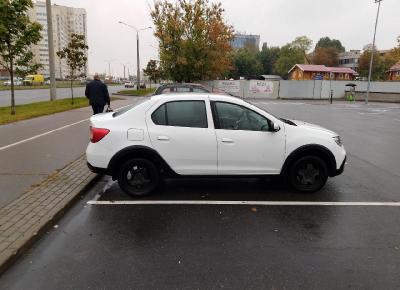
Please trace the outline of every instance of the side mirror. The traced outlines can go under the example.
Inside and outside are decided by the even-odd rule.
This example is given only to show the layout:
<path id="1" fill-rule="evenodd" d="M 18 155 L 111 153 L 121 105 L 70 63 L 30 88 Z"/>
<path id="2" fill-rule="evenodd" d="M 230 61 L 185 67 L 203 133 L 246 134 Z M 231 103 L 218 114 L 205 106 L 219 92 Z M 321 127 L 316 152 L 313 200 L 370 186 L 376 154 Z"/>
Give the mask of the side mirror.
<path id="1" fill-rule="evenodd" d="M 280 131 L 281 128 L 280 128 L 279 124 L 275 123 L 272 123 L 272 132 L 276 132 Z"/>

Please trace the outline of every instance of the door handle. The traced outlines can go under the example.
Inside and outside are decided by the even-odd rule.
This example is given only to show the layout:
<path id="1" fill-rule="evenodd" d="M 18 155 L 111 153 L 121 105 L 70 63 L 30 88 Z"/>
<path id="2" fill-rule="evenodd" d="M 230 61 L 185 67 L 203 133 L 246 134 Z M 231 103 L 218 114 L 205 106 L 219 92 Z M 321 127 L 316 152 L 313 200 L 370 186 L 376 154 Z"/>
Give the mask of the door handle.
<path id="1" fill-rule="evenodd" d="M 165 136 L 159 136 L 158 135 L 157 140 L 162 141 L 169 141 L 170 140 L 169 137 Z"/>
<path id="2" fill-rule="evenodd" d="M 227 138 L 222 138 L 222 142 L 225 143 L 233 143 L 235 142 L 231 139 Z"/>

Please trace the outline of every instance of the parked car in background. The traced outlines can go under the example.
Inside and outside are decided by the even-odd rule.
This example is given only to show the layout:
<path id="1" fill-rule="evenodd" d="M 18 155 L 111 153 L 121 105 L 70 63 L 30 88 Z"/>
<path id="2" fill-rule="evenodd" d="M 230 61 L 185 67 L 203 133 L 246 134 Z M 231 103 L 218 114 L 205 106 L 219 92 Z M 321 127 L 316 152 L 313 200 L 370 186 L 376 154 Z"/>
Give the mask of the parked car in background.
<path id="1" fill-rule="evenodd" d="M 127 81 L 129 82 L 125 82 L 124 85 L 125 88 L 134 88 L 135 87 L 135 83 L 131 81 Z"/>
<path id="2" fill-rule="evenodd" d="M 22 79 L 20 78 L 14 78 L 14 86 L 22 86 L 23 84 Z M 6 86 L 11 86 L 11 80 L 8 80 L 4 82 L 3 85 Z"/>
<path id="3" fill-rule="evenodd" d="M 44 76 L 39 74 L 34 74 L 36 75 L 30 75 L 26 76 L 24 80 L 23 81 L 23 85 L 32 86 L 39 85 L 43 85 L 45 82 Z"/>
<path id="4" fill-rule="evenodd" d="M 176 93 L 212 93 L 212 92 L 203 86 L 199 84 L 187 83 L 174 83 L 172 84 L 164 84 L 157 88 L 157 89 L 154 94 L 155 95 L 169 94 Z"/>
<path id="5" fill-rule="evenodd" d="M 107 174 L 119 182 L 120 187 L 128 194 L 135 196 L 142 196 L 152 193 L 158 186 L 162 178 L 185 176 L 207 176 L 214 177 L 235 176 L 239 177 L 258 176 L 280 176 L 296 190 L 303 192 L 316 192 L 324 186 L 328 178 L 336 176 L 343 172 L 346 160 L 346 152 L 338 134 L 319 126 L 300 121 L 278 118 L 259 108 L 238 98 L 206 93 L 208 94 L 177 94 L 154 96 L 137 105 L 130 106 L 114 113 L 101 114 L 91 117 L 91 141 L 87 148 L 86 154 L 89 168 L 94 172 Z"/>

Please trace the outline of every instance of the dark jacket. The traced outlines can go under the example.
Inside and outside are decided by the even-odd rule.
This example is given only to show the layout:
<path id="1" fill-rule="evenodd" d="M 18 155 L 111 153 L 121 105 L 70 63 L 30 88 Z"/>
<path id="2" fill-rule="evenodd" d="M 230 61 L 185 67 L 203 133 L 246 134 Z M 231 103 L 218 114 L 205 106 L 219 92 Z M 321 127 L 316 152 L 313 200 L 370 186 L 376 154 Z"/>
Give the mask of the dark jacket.
<path id="1" fill-rule="evenodd" d="M 108 90 L 106 85 L 99 80 L 94 80 L 92 81 L 86 85 L 85 96 L 89 99 L 90 105 L 101 105 L 105 106 L 106 104 L 110 105 L 110 99 Z"/>

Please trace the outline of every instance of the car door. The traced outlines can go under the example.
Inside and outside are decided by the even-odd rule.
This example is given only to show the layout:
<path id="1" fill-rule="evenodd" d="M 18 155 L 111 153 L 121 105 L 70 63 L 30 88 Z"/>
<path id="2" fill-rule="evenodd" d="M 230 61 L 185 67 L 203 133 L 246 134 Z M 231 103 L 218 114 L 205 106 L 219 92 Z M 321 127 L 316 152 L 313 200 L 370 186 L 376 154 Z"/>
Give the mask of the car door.
<path id="1" fill-rule="evenodd" d="M 154 148 L 164 159 L 176 173 L 184 175 L 217 175 L 217 149 L 215 131 L 212 125 L 212 118 L 210 105 L 208 100 L 195 99 L 189 100 L 168 101 L 157 105 L 155 109 L 149 111 L 146 118 L 150 139 Z"/>
<path id="2" fill-rule="evenodd" d="M 274 132 L 272 122 L 263 115 L 247 107 L 238 104 L 216 101 L 212 103 L 217 140 L 218 152 L 218 175 L 250 175 L 273 174 L 279 174 L 284 161 L 285 145 L 285 134 L 283 128 Z"/>

